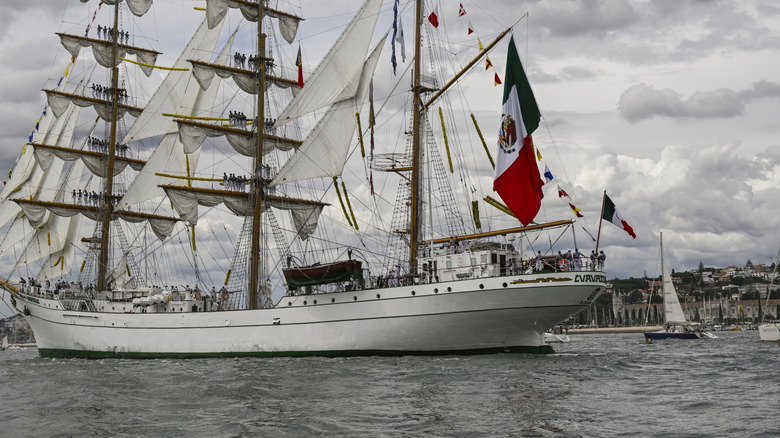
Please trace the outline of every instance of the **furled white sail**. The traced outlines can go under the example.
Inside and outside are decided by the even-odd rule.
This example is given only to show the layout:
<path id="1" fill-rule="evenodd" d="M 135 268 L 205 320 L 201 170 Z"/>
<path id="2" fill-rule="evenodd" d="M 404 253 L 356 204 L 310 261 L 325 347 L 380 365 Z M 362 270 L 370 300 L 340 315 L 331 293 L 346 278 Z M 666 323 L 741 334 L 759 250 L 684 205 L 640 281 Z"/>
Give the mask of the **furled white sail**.
<path id="1" fill-rule="evenodd" d="M 67 110 L 68 106 L 71 102 L 80 107 L 85 107 L 92 106 L 101 119 L 110 122 L 112 118 L 113 112 L 112 103 L 108 101 L 72 94 L 49 90 L 44 90 L 47 95 L 47 101 L 55 116 L 59 117 Z M 134 117 L 139 117 L 143 110 L 139 108 L 123 104 L 117 105 L 117 116 L 120 120 L 127 112 Z"/>
<path id="2" fill-rule="evenodd" d="M 199 149 L 207 137 L 216 137 L 225 136 L 231 147 L 237 152 L 245 156 L 254 157 L 257 146 L 257 139 L 255 138 L 254 131 L 237 128 L 229 128 L 213 125 L 201 123 L 185 123 L 179 123 L 179 138 L 185 148 L 185 152 L 190 153 Z M 288 151 L 300 146 L 302 142 L 281 137 L 266 134 L 263 137 L 263 154 L 266 154 L 276 149 L 284 151 Z"/>
<path id="3" fill-rule="evenodd" d="M 223 203 L 230 211 L 239 216 L 245 216 L 249 215 L 250 211 L 249 199 L 246 193 L 239 192 L 223 191 L 192 191 L 182 188 L 181 190 L 166 188 L 166 192 L 174 208 L 181 218 L 193 225 L 197 224 L 198 218 L 198 206 L 212 207 Z"/>
<path id="4" fill-rule="evenodd" d="M 106 68 L 111 68 L 118 64 L 122 60 L 117 59 L 112 64 L 113 50 L 112 43 L 108 41 L 97 40 L 85 37 L 58 33 L 62 44 L 67 51 L 74 57 L 78 57 L 80 52 L 81 47 L 91 47 L 95 60 L 102 66 Z M 118 58 L 122 58 L 126 57 L 128 53 L 135 56 L 139 62 L 146 65 L 138 65 L 146 76 L 150 76 L 154 69 L 151 65 L 155 65 L 157 57 L 160 53 L 155 51 L 131 46 L 123 44 L 118 44 L 117 51 Z"/>
<path id="5" fill-rule="evenodd" d="M 97 207 L 91 207 L 80 205 L 73 205 L 46 203 L 38 203 L 17 201 L 26 215 L 31 218 L 30 221 L 36 221 L 45 215 L 47 211 L 58 216 L 71 217 L 78 214 L 81 214 L 94 221 L 98 221 L 98 217 L 102 217 Z M 155 235 L 161 240 L 165 240 L 171 233 L 178 219 L 161 216 L 155 216 L 128 211 L 115 211 L 112 215 L 111 220 L 120 219 L 132 223 L 139 223 L 144 221 L 148 221 Z"/>
<path id="6" fill-rule="evenodd" d="M 367 96 L 371 80 L 382 50 L 386 37 L 380 41 L 366 61 L 363 68 L 357 93 L 353 97 L 333 104 L 319 121 L 300 147 L 284 165 L 279 171 L 271 183 L 272 186 L 319 177 L 332 176 L 338 176 L 342 173 L 357 123 L 357 118 L 353 115 L 360 112 Z"/>
<path id="7" fill-rule="evenodd" d="M 81 159 L 90 171 L 94 174 L 100 177 L 107 177 L 106 155 L 94 152 L 90 153 L 84 152 L 80 150 L 59 148 L 53 148 L 41 145 L 35 145 L 35 156 L 39 163 L 49 163 L 54 157 L 66 161 L 73 161 Z M 114 175 L 120 174 L 128 165 L 135 170 L 139 171 L 143 168 L 144 162 L 139 160 L 131 159 L 124 157 L 115 157 L 114 166 Z"/>
<path id="8" fill-rule="evenodd" d="M 280 126 L 296 118 L 339 101 L 352 97 L 356 94 L 367 53 L 383 0 L 367 0 L 330 50 L 312 73 L 304 87 L 292 100 L 278 117 L 275 127 Z"/>
<path id="9" fill-rule="evenodd" d="M 258 94 L 259 88 L 257 78 L 255 72 L 220 65 L 200 63 L 193 63 L 193 74 L 203 90 L 209 88 L 215 74 L 224 79 L 228 78 L 232 78 L 238 87 L 243 91 L 249 94 Z M 272 85 L 285 89 L 290 88 L 294 96 L 302 89 L 296 81 L 272 76 L 266 76 L 265 81 L 265 86 L 266 90 Z"/>
<path id="10" fill-rule="evenodd" d="M 125 136 L 121 143 L 126 143 L 164 134 L 176 132 L 177 127 L 172 118 L 160 116 L 163 114 L 190 114 L 198 95 L 198 85 L 191 78 L 190 71 L 170 71 L 152 96 L 149 102 Z M 205 18 L 174 64 L 173 68 L 187 69 L 189 65 L 188 60 L 193 59 L 199 60 L 204 57 L 210 57 L 214 50 L 223 25 L 209 30 Z"/>
<path id="11" fill-rule="evenodd" d="M 184 187 L 164 187 L 167 195 L 180 217 L 189 223 L 195 225 L 198 220 L 198 206 L 213 207 L 222 203 L 233 213 L 240 216 L 246 216 L 252 213 L 248 193 L 202 189 L 191 189 Z M 303 240 L 307 239 L 316 229 L 318 219 L 325 204 L 316 202 L 272 196 L 265 196 L 262 201 L 261 207 L 263 212 L 270 207 L 288 211 L 292 214 L 293 222 L 299 237 Z"/>
<path id="12" fill-rule="evenodd" d="M 210 27 L 214 27 L 222 22 L 229 8 L 239 9 L 244 17 L 249 21 L 257 22 L 258 18 L 258 10 L 256 2 L 231 0 L 207 0 L 207 17 Z M 265 7 L 264 12 L 267 16 L 278 19 L 280 32 L 283 38 L 290 44 L 294 41 L 301 18 Z"/>
<path id="13" fill-rule="evenodd" d="M 143 16 L 150 8 L 153 0 L 126 0 L 128 7 L 133 14 L 137 16 Z M 114 5 L 118 2 L 122 2 L 124 0 L 103 0 L 103 3 L 110 5 Z M 87 2 L 90 0 L 81 0 L 82 4 Z"/>

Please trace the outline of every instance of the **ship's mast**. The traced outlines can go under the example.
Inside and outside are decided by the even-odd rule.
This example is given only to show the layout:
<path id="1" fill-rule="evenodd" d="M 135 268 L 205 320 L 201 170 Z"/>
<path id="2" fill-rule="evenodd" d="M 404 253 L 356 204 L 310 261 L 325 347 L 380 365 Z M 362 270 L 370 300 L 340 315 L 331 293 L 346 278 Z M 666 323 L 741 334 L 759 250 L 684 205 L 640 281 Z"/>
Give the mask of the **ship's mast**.
<path id="1" fill-rule="evenodd" d="M 101 226 L 101 240 L 98 267 L 97 290 L 102 291 L 107 289 L 106 279 L 108 270 L 108 259 L 110 224 L 112 209 L 112 199 L 115 155 L 115 146 L 117 135 L 117 126 L 119 93 L 118 84 L 119 70 L 117 62 L 118 56 L 118 46 L 119 14 L 120 2 L 116 2 L 114 13 L 114 22 L 112 36 L 112 58 L 114 62 L 112 67 L 111 78 L 112 113 L 109 143 L 107 148 L 108 158 L 105 189 L 102 209 L 104 214 Z"/>
<path id="2" fill-rule="evenodd" d="M 421 208 L 421 156 L 422 152 L 421 141 L 421 120 L 422 116 L 421 85 L 421 35 L 423 8 L 423 0 L 417 0 L 415 18 L 415 47 L 413 77 L 413 116 L 412 141 L 411 201 L 409 249 L 409 275 L 414 276 L 417 272 L 417 256 L 420 239 L 421 227 L 419 217 Z"/>
<path id="3" fill-rule="evenodd" d="M 254 200 L 254 209 L 252 217 L 252 227 L 250 257 L 249 300 L 249 309 L 257 309 L 257 295 L 259 282 L 260 262 L 260 222 L 263 182 L 261 178 L 262 172 L 264 121 L 264 101 L 266 60 L 265 45 L 265 35 L 262 28 L 264 13 L 264 0 L 258 0 L 258 22 L 257 26 L 258 38 L 258 48 L 257 55 L 260 60 L 258 71 L 258 79 L 259 83 L 255 124 L 256 133 L 258 140 L 254 163 L 250 195 Z"/>

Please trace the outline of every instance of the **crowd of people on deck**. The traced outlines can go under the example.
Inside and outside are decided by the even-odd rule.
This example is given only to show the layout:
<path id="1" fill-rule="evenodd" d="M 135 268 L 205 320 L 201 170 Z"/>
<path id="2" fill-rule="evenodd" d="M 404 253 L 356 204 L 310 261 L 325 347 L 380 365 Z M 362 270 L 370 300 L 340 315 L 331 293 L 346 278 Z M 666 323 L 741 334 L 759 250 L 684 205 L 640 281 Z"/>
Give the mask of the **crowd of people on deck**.
<path id="1" fill-rule="evenodd" d="M 114 94 L 115 90 L 118 94 L 120 103 L 126 103 L 128 99 L 128 95 L 126 90 L 121 88 L 116 90 L 112 87 L 107 87 L 99 84 L 93 83 L 90 87 L 91 92 L 93 97 L 104 100 L 110 100 Z"/>
<path id="2" fill-rule="evenodd" d="M 576 247 L 574 251 L 568 250 L 565 254 L 559 250 L 552 261 L 550 257 L 546 257 L 538 250 L 535 260 L 534 270 L 538 272 L 547 268 L 551 268 L 556 271 L 579 271 L 583 270 L 585 264 L 589 261 L 589 265 L 590 269 L 603 270 L 606 258 L 603 250 L 597 254 L 593 249 L 589 257 L 581 253 Z M 550 266 L 551 261 L 554 265 Z"/>
<path id="3" fill-rule="evenodd" d="M 98 25 L 97 30 L 97 38 L 108 41 L 113 41 L 115 33 L 118 37 L 118 42 L 121 44 L 127 44 L 129 41 L 129 31 L 117 31 L 112 27 Z M 88 36 L 89 30 L 88 26 L 85 32 L 85 36 Z"/>
<path id="4" fill-rule="evenodd" d="M 100 139 L 99 138 L 90 136 L 87 141 L 88 146 L 90 151 L 95 152 L 103 153 L 103 154 L 107 153 L 108 140 Z M 125 144 L 121 144 L 118 142 L 116 142 L 115 152 L 116 156 L 123 157 L 127 157 L 127 153 L 130 148 Z"/>
<path id="5" fill-rule="evenodd" d="M 72 192 L 72 196 L 73 204 L 90 206 L 95 207 L 99 207 L 104 204 L 105 194 L 101 192 L 91 191 L 79 189 L 78 190 L 74 189 Z M 113 196 L 111 199 L 112 206 L 116 207 L 122 196 Z"/>

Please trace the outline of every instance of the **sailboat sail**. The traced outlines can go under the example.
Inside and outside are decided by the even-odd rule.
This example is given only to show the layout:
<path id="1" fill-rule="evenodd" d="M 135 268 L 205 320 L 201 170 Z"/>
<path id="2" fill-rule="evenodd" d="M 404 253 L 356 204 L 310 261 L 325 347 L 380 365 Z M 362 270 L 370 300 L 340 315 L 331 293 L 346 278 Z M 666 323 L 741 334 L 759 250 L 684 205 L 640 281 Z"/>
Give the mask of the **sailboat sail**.
<path id="1" fill-rule="evenodd" d="M 662 280 L 664 301 L 665 321 L 668 323 L 676 323 L 680 324 L 688 322 L 684 314 L 670 274 L 665 262 L 662 263 Z"/>

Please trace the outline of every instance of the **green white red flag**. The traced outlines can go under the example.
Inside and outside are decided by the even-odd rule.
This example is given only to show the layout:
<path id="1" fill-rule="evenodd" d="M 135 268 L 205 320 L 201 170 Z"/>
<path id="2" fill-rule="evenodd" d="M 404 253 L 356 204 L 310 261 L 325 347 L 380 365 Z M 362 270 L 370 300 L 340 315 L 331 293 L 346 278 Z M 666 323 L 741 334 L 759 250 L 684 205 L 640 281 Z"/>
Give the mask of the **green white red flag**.
<path id="1" fill-rule="evenodd" d="M 498 139 L 498 156 L 495 169 L 494 188 L 507 206 L 523 225 L 527 225 L 534 219 L 540 208 L 543 196 L 542 187 L 544 183 L 541 179 L 535 156 L 531 135 L 540 123 L 540 112 L 523 68 L 512 36 L 509 43 L 504 84 L 502 115 Z"/>
<path id="2" fill-rule="evenodd" d="M 618 227 L 626 231 L 631 237 L 635 239 L 636 235 L 634 232 L 632 227 L 627 223 L 623 217 L 619 212 L 612 201 L 605 193 L 604 196 L 603 219 L 608 221 L 612 223 Z"/>

